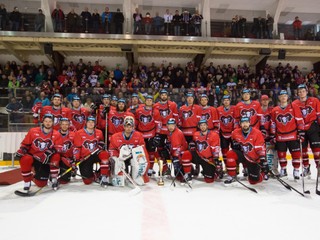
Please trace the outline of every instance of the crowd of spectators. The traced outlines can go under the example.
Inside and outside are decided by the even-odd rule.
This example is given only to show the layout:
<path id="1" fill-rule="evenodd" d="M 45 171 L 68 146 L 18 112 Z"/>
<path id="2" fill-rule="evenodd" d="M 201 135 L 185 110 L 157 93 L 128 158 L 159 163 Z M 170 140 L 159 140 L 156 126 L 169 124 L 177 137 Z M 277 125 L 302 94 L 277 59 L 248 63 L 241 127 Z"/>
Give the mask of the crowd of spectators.
<path id="1" fill-rule="evenodd" d="M 181 106 L 184 102 L 184 92 L 193 91 L 197 94 L 206 93 L 209 97 L 209 104 L 216 107 L 220 104 L 222 96 L 226 94 L 230 95 L 234 105 L 241 100 L 241 89 L 246 88 L 252 89 L 252 99 L 257 99 L 264 93 L 272 99 L 272 104 L 277 104 L 277 97 L 281 89 L 286 89 L 291 99 L 295 99 L 297 95 L 296 86 L 304 82 L 308 85 L 310 95 L 318 97 L 319 89 L 320 75 L 313 71 L 303 76 L 298 66 L 284 65 L 280 62 L 276 68 L 268 65 L 255 74 L 246 64 L 235 66 L 228 64 L 214 66 L 212 62 L 206 66 L 196 67 L 193 62 L 189 62 L 186 66 L 169 64 L 157 66 L 153 63 L 149 66 L 139 64 L 137 68 L 120 69 L 120 67 L 110 68 L 103 66 L 97 60 L 93 65 L 90 61 L 85 63 L 82 58 L 77 63 L 71 62 L 64 64 L 60 73 L 55 68 L 42 62 L 38 65 L 27 62 L 20 66 L 13 61 L 7 63 L 0 67 L 0 91 L 9 93 L 9 97 L 19 97 L 25 111 L 31 110 L 33 104 L 40 101 L 45 105 L 49 105 L 51 96 L 55 93 L 61 93 L 64 97 L 64 104 L 68 107 L 73 95 L 79 95 L 85 107 L 90 108 L 92 103 L 100 102 L 102 94 L 106 93 L 129 99 L 133 92 L 143 96 L 150 94 L 155 95 L 160 89 L 164 88 L 168 90 L 169 96 Z M 21 94 L 17 94 L 20 90 Z"/>

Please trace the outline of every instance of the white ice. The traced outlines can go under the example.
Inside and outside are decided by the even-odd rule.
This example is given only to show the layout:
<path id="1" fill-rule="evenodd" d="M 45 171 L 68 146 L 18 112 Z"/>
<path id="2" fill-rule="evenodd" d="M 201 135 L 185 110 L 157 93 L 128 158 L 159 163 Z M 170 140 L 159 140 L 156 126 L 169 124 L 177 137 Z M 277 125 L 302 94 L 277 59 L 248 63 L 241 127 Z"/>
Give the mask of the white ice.
<path id="1" fill-rule="evenodd" d="M 66 239 L 97 240 L 119 239 L 134 240 L 170 240 L 193 239 L 205 240 L 214 239 L 255 239 L 260 240 L 269 239 L 296 239 L 319 240 L 320 214 L 320 196 L 315 194 L 316 170 L 312 164 L 312 179 L 305 179 L 305 189 L 312 191 L 308 197 L 302 197 L 295 192 L 288 190 L 275 180 L 271 179 L 253 187 L 257 190 L 258 194 L 249 191 L 237 183 L 227 187 L 221 182 L 207 184 L 199 180 L 193 180 L 193 190 L 188 192 L 186 186 L 170 187 L 171 180 L 165 180 L 165 187 L 158 187 L 155 179 L 151 179 L 150 183 L 142 187 L 142 192 L 136 195 L 131 195 L 132 189 L 128 186 L 122 188 L 110 187 L 103 189 L 96 183 L 86 187 L 78 178 L 67 185 L 63 185 L 55 192 L 49 188 L 44 189 L 39 195 L 28 198 L 24 198 L 14 195 L 13 191 L 22 188 L 23 182 L 0 188 L 0 240 L 18 240 L 22 239 L 43 240 L 62 240 Z M 302 192 L 301 180 L 295 182 L 292 177 L 291 161 L 288 165 L 289 178 L 287 182 Z M 249 185 L 248 181 L 242 179 L 243 183 Z"/>

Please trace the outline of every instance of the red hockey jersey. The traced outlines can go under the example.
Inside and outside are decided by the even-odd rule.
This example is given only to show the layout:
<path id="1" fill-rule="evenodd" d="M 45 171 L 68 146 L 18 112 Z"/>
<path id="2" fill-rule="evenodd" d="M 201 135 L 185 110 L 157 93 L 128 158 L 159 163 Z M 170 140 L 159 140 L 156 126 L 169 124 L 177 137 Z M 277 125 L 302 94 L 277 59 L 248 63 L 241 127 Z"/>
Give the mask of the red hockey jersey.
<path id="1" fill-rule="evenodd" d="M 120 132 L 121 132 L 124 130 L 123 126 L 124 120 L 126 116 L 132 116 L 134 119 L 134 115 L 131 112 L 127 111 L 126 112 L 110 111 L 108 115 L 108 135 L 110 136 L 115 133 Z"/>
<path id="2" fill-rule="evenodd" d="M 76 160 L 78 160 L 82 159 L 87 156 L 94 151 L 99 147 L 98 143 L 104 141 L 104 138 L 101 130 L 97 129 L 96 128 L 92 134 L 89 134 L 85 127 L 84 129 L 79 130 L 75 133 L 74 140 L 74 149 L 73 153 Z"/>
<path id="3" fill-rule="evenodd" d="M 271 107 L 270 107 L 266 109 L 266 111 L 261 110 L 263 111 L 262 112 L 261 125 L 265 128 L 267 133 L 265 137 L 266 138 L 268 138 L 270 135 L 271 119 L 271 112 L 273 108 Z"/>
<path id="4" fill-rule="evenodd" d="M 34 127 L 36 128 L 31 128 L 24 139 L 21 144 L 21 147 L 27 148 L 30 155 L 41 156 L 46 150 L 51 149 L 55 149 L 58 153 L 62 152 L 63 144 L 63 142 L 61 136 L 59 132 L 55 130 L 53 130 L 47 134 L 43 132 L 42 127 Z"/>
<path id="5" fill-rule="evenodd" d="M 294 101 L 293 101 L 292 105 L 295 110 L 296 108 L 300 109 L 302 116 L 304 120 L 305 128 L 305 130 L 308 130 L 310 127 L 312 123 L 316 121 L 319 125 L 320 123 L 320 103 L 318 99 L 314 97 L 308 97 L 306 101 L 304 102 L 303 102 L 298 99 Z"/>
<path id="6" fill-rule="evenodd" d="M 207 134 L 203 135 L 200 131 L 197 131 L 193 136 L 193 141 L 195 142 L 196 146 L 196 150 L 198 154 L 201 158 L 207 159 L 211 161 L 218 158 L 219 157 L 220 149 L 220 140 L 219 136 L 216 132 L 212 131 L 209 130 Z"/>
<path id="7" fill-rule="evenodd" d="M 182 131 L 176 127 L 174 131 L 169 133 L 168 136 L 168 140 L 170 147 L 170 152 L 172 157 L 180 157 L 183 152 L 187 150 L 188 150 L 188 145 L 184 135 Z"/>
<path id="8" fill-rule="evenodd" d="M 201 119 L 206 119 L 208 123 L 208 128 L 209 130 L 213 130 L 213 129 L 218 132 L 220 128 L 219 120 L 218 116 L 217 109 L 211 106 L 201 107 L 200 105 L 202 114 L 201 117 Z"/>
<path id="9" fill-rule="evenodd" d="M 217 109 L 218 117 L 220 124 L 220 131 L 221 135 L 225 138 L 230 138 L 231 136 L 231 134 L 235 127 L 235 121 L 234 117 L 235 111 L 235 106 L 231 106 L 229 107 L 231 108 L 227 109 L 222 106 L 219 106 Z"/>
<path id="10" fill-rule="evenodd" d="M 74 129 L 79 130 L 83 128 L 84 128 L 85 124 L 86 124 L 86 120 L 87 118 L 90 114 L 89 110 L 85 108 L 81 108 L 79 109 L 70 109 L 71 111 L 71 119 L 72 125 L 76 128 Z"/>
<path id="11" fill-rule="evenodd" d="M 63 145 L 62 149 L 61 156 L 72 159 L 73 157 L 74 140 L 75 132 L 67 131 L 69 132 L 65 135 L 62 135 L 60 132 L 63 143 Z"/>
<path id="12" fill-rule="evenodd" d="M 137 109 L 136 110 L 135 117 L 137 125 L 136 129 L 140 132 L 142 133 L 144 138 L 151 138 L 155 136 L 156 130 L 156 129 L 160 129 L 160 115 L 158 110 L 156 109 L 146 109 L 145 107 L 141 107 Z"/>
<path id="13" fill-rule="evenodd" d="M 111 136 L 109 149 L 110 155 L 111 156 L 119 157 L 120 150 L 123 145 L 128 145 L 132 148 L 140 146 L 142 146 L 144 150 L 147 160 L 149 163 L 149 158 L 148 153 L 145 147 L 145 142 L 143 137 L 141 133 L 137 131 L 133 131 L 130 137 L 128 138 L 126 138 L 123 132 L 119 132 L 114 134 Z"/>
<path id="14" fill-rule="evenodd" d="M 168 102 L 164 103 L 159 102 L 155 103 L 153 108 L 158 110 L 160 115 L 160 120 L 159 122 L 160 130 L 156 132 L 167 135 L 168 134 L 168 130 L 166 125 L 168 120 L 171 118 L 175 118 L 177 123 L 179 122 L 179 116 L 176 103 L 171 101 L 166 101 Z"/>
<path id="15" fill-rule="evenodd" d="M 40 116 L 40 121 L 42 121 L 44 115 L 47 114 L 52 114 L 54 117 L 53 129 L 58 130 L 60 129 L 60 125 L 59 125 L 61 117 L 62 118 L 68 118 L 71 122 L 71 110 L 68 108 L 64 107 L 57 109 L 53 108 L 53 106 L 45 106 L 41 109 Z"/>
<path id="16" fill-rule="evenodd" d="M 250 125 L 258 129 L 260 128 L 260 124 L 262 115 L 262 111 L 260 103 L 257 101 L 252 101 L 248 104 L 247 104 L 242 101 L 235 106 L 235 128 L 240 127 L 239 124 L 241 118 L 244 117 L 248 117 L 250 120 Z"/>
<path id="17" fill-rule="evenodd" d="M 182 131 L 185 136 L 192 136 L 197 130 L 198 123 L 201 118 L 202 114 L 202 110 L 200 106 L 195 104 L 189 106 L 187 105 L 183 105 L 179 110 L 180 125 Z"/>
<path id="18" fill-rule="evenodd" d="M 244 135 L 241 128 L 238 128 L 233 131 L 231 136 L 232 140 L 240 144 L 243 153 L 245 158 L 249 161 L 252 162 L 258 162 L 259 164 L 261 157 L 265 157 L 266 152 L 265 147 L 265 143 L 264 138 L 260 130 L 252 127 L 251 126 L 250 131 L 247 135 L 247 136 Z"/>
<path id="19" fill-rule="evenodd" d="M 282 142 L 287 141 L 297 140 L 297 130 L 304 130 L 304 123 L 301 112 L 299 108 L 293 108 L 292 104 L 288 104 L 285 108 L 281 108 L 280 106 L 275 107 L 271 112 L 271 126 L 270 130 L 271 134 L 276 136 L 276 141 Z"/>

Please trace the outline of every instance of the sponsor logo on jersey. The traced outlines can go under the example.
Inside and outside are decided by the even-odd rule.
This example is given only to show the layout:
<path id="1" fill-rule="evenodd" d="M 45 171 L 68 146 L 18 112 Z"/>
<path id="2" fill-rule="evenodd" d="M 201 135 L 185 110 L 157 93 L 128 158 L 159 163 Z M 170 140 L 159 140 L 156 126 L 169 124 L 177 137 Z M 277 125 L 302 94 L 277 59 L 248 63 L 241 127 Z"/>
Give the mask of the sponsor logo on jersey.
<path id="1" fill-rule="evenodd" d="M 314 110 L 313 109 L 311 106 L 307 106 L 305 107 L 300 107 L 300 108 L 303 118 L 305 118 L 310 114 L 312 114 L 310 113 Z"/>
<path id="2" fill-rule="evenodd" d="M 276 117 L 277 121 L 283 124 L 284 125 L 285 125 L 293 119 L 293 116 L 289 113 L 285 114 L 280 114 Z"/>
<path id="3" fill-rule="evenodd" d="M 166 108 L 168 109 L 159 109 L 160 116 L 162 116 L 164 118 L 168 117 L 171 112 L 170 109 Z"/>
<path id="4" fill-rule="evenodd" d="M 233 118 L 229 115 L 227 116 L 222 116 L 220 119 L 221 122 L 225 125 L 227 125 L 233 121 Z"/>
<path id="5" fill-rule="evenodd" d="M 119 117 L 113 116 L 111 119 L 112 124 L 117 127 L 123 124 L 124 120 L 124 118 L 123 117 Z"/>
<path id="6" fill-rule="evenodd" d="M 96 149 L 97 144 L 97 140 L 86 140 L 83 142 L 83 146 L 91 152 Z"/>
<path id="7" fill-rule="evenodd" d="M 244 153 L 246 154 L 252 151 L 253 149 L 253 145 L 252 147 L 251 143 L 245 143 L 241 145 L 243 152 Z"/>
<path id="8" fill-rule="evenodd" d="M 64 142 L 62 150 L 64 152 L 66 152 L 71 149 L 72 145 L 72 142 L 69 140 L 68 140 Z"/>
<path id="9" fill-rule="evenodd" d="M 208 145 L 207 141 L 201 141 L 197 140 L 196 143 L 197 148 L 199 152 L 206 150 L 208 147 Z"/>
<path id="10" fill-rule="evenodd" d="M 40 137 L 38 138 L 36 138 L 33 142 L 33 143 L 40 151 L 44 151 L 52 147 L 53 145 L 53 141 L 52 143 L 51 139 L 45 139 L 45 140 Z"/>
<path id="11" fill-rule="evenodd" d="M 249 118 L 255 115 L 256 113 L 257 112 L 253 109 L 252 108 L 248 109 L 242 109 L 240 112 L 241 117 L 249 117 Z"/>
<path id="12" fill-rule="evenodd" d="M 148 115 L 140 115 L 139 121 L 145 125 L 151 122 L 152 120 L 152 116 Z"/>
<path id="13" fill-rule="evenodd" d="M 193 114 L 192 110 L 187 110 L 189 111 L 183 111 L 182 114 L 183 119 L 187 119 L 191 117 Z"/>
<path id="14" fill-rule="evenodd" d="M 85 117 L 84 114 L 74 114 L 73 117 L 74 121 L 80 123 L 81 124 L 85 121 Z"/>

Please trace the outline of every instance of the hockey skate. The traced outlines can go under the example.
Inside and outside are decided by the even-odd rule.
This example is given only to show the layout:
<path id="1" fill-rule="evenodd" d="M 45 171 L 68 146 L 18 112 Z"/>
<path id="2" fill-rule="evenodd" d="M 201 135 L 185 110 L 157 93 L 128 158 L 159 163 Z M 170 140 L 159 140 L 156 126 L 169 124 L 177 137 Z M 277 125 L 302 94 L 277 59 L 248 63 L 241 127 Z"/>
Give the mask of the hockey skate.
<path id="1" fill-rule="evenodd" d="M 181 185 L 185 185 L 186 184 L 191 185 L 192 183 L 192 178 L 191 173 L 186 173 L 185 175 L 184 173 L 183 179 L 181 181 Z"/>
<path id="2" fill-rule="evenodd" d="M 224 184 L 228 184 L 227 185 L 232 183 L 236 181 L 235 178 L 236 177 L 228 176 L 226 180 L 225 179 Z"/>
<path id="3" fill-rule="evenodd" d="M 293 176 L 295 180 L 299 180 L 300 178 L 299 169 L 294 169 L 293 172 Z"/>
<path id="4" fill-rule="evenodd" d="M 310 179 L 311 173 L 310 168 L 310 164 L 308 167 L 304 167 L 303 169 L 303 173 L 300 174 L 300 176 L 307 177 Z"/>
<path id="5" fill-rule="evenodd" d="M 52 185 L 51 186 L 54 191 L 56 191 L 58 189 L 59 183 L 57 178 L 52 178 L 51 181 Z"/>
<path id="6" fill-rule="evenodd" d="M 30 190 L 31 186 L 31 181 L 29 182 L 24 182 L 24 186 L 23 190 L 27 192 Z"/>
<path id="7" fill-rule="evenodd" d="M 248 172 L 247 168 L 244 168 L 242 171 L 244 177 L 247 177 L 248 176 Z"/>
<path id="8" fill-rule="evenodd" d="M 283 178 L 289 176 L 287 174 L 287 170 L 285 168 L 281 168 L 280 173 L 280 177 Z"/>
<path id="9" fill-rule="evenodd" d="M 107 188 L 107 187 L 109 183 L 109 181 L 107 177 L 103 175 L 101 177 L 100 183 L 101 187 Z"/>

